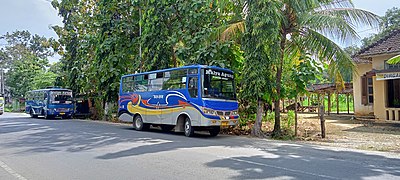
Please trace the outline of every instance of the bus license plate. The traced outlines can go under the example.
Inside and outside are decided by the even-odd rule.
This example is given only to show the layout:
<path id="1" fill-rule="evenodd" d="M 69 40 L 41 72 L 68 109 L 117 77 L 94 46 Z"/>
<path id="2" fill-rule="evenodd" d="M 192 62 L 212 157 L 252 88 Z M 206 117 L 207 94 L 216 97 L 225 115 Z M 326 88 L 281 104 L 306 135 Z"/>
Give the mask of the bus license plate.
<path id="1" fill-rule="evenodd" d="M 64 115 L 65 113 L 64 112 L 60 112 L 60 115 Z"/>
<path id="2" fill-rule="evenodd" d="M 228 122 L 230 121 L 221 121 L 221 126 L 228 126 Z"/>

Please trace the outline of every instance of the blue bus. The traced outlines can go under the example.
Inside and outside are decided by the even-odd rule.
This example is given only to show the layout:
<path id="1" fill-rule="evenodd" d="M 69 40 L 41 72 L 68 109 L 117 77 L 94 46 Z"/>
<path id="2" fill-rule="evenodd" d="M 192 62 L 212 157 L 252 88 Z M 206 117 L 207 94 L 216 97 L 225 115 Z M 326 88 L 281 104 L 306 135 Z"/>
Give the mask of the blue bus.
<path id="1" fill-rule="evenodd" d="M 166 69 L 142 73 L 126 75 L 122 77 L 120 83 L 118 116 L 121 121 L 133 123 L 133 127 L 137 130 L 145 130 L 151 126 L 160 126 L 163 131 L 170 131 L 174 128 L 176 132 L 184 132 L 187 137 L 194 136 L 194 131 L 209 131 L 211 136 L 216 136 L 220 131 L 221 127 L 236 126 L 238 123 L 238 103 L 236 97 L 234 78 L 234 73 L 230 70 L 213 66 L 195 65 Z"/>
<path id="2" fill-rule="evenodd" d="M 70 118 L 72 117 L 74 110 L 72 95 L 72 91 L 68 89 L 56 88 L 50 88 L 44 89 L 34 90 L 27 92 L 26 96 L 25 107 L 25 112 L 33 118 L 35 118 L 39 116 L 43 116 L 47 119 L 56 118 L 54 117 Z"/>

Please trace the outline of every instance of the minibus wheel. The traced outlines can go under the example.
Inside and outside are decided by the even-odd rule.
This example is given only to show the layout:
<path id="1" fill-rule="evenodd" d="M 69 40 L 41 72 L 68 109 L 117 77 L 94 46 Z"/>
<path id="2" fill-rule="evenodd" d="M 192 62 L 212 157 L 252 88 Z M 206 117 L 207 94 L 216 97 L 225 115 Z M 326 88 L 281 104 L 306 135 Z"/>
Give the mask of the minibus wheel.
<path id="1" fill-rule="evenodd" d="M 39 115 L 35 115 L 32 109 L 30 111 L 30 116 L 33 118 L 37 118 L 38 116 Z"/>
<path id="2" fill-rule="evenodd" d="M 211 127 L 213 128 L 209 130 L 210 136 L 214 137 L 218 135 L 220 131 L 220 127 L 219 126 L 217 127 Z"/>
<path id="3" fill-rule="evenodd" d="M 136 115 L 138 116 L 135 116 L 133 123 L 134 128 L 136 129 L 134 130 L 140 131 L 149 129 L 149 124 L 147 124 L 143 123 L 143 120 L 141 116 L 140 115 Z"/>
<path id="4" fill-rule="evenodd" d="M 191 124 L 191 121 L 189 117 L 186 117 L 184 126 L 184 130 L 185 136 L 190 137 L 194 136 L 194 129 Z"/>
<path id="5" fill-rule="evenodd" d="M 54 117 L 52 116 L 47 114 L 47 112 L 44 113 L 44 118 L 47 119 L 52 119 Z"/>

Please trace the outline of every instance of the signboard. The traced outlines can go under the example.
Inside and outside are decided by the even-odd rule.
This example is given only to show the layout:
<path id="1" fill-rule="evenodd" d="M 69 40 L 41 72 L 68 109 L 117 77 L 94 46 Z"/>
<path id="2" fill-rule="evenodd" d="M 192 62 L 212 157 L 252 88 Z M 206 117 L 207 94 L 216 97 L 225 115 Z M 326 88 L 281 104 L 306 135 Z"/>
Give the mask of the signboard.
<path id="1" fill-rule="evenodd" d="M 396 79 L 400 79 L 400 72 L 392 72 L 390 73 L 376 73 L 376 80 L 385 80 Z"/>

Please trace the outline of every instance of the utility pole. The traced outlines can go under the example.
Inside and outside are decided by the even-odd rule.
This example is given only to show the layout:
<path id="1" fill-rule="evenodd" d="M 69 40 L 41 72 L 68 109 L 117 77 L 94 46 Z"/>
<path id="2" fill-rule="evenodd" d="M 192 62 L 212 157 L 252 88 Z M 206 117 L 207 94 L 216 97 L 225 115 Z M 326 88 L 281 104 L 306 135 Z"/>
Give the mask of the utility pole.
<path id="1" fill-rule="evenodd" d="M 1 71 L 1 95 L 4 96 L 4 71 L 2 67 L 0 71 Z"/>
<path id="2" fill-rule="evenodd" d="M 142 71 L 143 64 L 142 59 L 142 44 L 140 39 L 139 47 L 139 51 L 140 65 L 140 74 Z M 141 38 L 142 30 L 141 23 L 142 15 L 141 8 L 139 8 L 139 38 Z"/>

